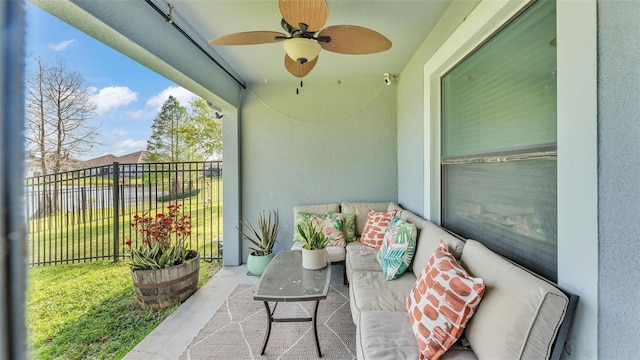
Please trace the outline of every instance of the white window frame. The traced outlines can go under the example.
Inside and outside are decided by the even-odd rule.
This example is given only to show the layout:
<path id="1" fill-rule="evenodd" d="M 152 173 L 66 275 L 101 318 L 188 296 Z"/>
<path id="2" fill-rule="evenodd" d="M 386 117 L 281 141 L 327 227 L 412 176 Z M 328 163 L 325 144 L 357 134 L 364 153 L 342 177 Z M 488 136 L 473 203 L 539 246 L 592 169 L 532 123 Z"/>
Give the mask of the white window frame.
<path id="1" fill-rule="evenodd" d="M 440 162 L 441 156 L 441 78 L 456 65 L 476 49 L 525 8 L 536 0 L 529 0 L 501 1 L 491 0 L 481 2 L 459 27 L 426 64 L 424 68 L 425 100 L 425 137 L 425 159 L 429 159 L 425 165 L 425 197 L 424 210 L 427 218 L 436 223 L 441 224 L 441 189 L 442 191 Z"/>

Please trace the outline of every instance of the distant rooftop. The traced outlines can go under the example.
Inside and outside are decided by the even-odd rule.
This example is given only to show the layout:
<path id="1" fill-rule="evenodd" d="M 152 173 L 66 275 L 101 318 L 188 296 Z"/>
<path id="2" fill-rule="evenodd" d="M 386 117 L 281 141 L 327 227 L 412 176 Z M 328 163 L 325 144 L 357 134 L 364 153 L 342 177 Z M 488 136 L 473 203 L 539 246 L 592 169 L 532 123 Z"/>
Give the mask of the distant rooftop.
<path id="1" fill-rule="evenodd" d="M 116 156 L 112 154 L 104 155 L 96 158 L 78 162 L 75 168 L 83 168 L 96 167 L 110 165 L 114 162 L 129 164 L 145 163 L 145 159 L 146 151 L 143 150 L 128 154 L 120 156 Z"/>

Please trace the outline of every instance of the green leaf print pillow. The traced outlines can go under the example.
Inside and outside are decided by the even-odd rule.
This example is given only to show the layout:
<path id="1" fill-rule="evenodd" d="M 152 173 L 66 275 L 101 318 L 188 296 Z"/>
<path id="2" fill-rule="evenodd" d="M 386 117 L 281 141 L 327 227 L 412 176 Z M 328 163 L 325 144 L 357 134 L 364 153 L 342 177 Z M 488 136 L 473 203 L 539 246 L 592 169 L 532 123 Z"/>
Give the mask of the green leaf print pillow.
<path id="1" fill-rule="evenodd" d="M 397 279 L 408 267 L 415 253 L 417 230 L 414 224 L 409 223 L 396 216 L 390 223 L 384 237 L 383 243 L 377 254 L 377 258 L 386 279 L 391 280 Z"/>

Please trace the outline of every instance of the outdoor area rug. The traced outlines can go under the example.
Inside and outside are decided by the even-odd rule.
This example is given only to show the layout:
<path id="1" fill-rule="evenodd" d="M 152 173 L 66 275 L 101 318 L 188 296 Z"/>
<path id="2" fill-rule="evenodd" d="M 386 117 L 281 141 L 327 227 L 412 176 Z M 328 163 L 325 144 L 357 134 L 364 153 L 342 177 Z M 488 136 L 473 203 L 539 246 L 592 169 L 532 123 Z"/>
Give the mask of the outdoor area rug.
<path id="1" fill-rule="evenodd" d="M 199 333 L 180 357 L 181 360 L 192 359 L 311 359 L 317 359 L 312 322 L 288 323 L 273 323 L 270 338 L 263 356 L 259 355 L 266 330 L 267 318 L 262 301 L 252 300 L 258 285 L 238 285 Z M 356 359 L 355 341 L 356 329 L 350 314 L 348 286 L 332 284 L 327 299 L 320 301 L 318 309 L 318 335 L 323 359 Z M 313 309 L 313 301 L 296 303 L 279 302 L 274 317 L 311 317 Z M 269 305 L 273 309 L 273 302 Z"/>

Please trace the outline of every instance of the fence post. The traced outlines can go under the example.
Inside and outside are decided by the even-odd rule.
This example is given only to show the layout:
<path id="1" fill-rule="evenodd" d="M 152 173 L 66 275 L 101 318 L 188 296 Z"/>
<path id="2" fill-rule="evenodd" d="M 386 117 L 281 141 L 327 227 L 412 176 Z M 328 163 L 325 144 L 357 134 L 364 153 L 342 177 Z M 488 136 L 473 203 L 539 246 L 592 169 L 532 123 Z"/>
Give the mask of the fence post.
<path id="1" fill-rule="evenodd" d="M 114 231 L 113 246 L 114 251 L 113 258 L 114 263 L 118 263 L 119 243 L 119 203 L 120 205 L 119 192 L 120 183 L 119 174 L 119 163 L 114 161 L 113 165 L 113 205 L 114 209 L 113 216 L 113 227 Z"/>

